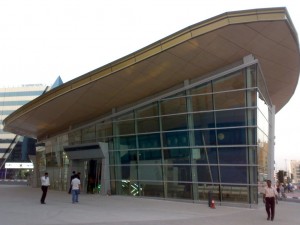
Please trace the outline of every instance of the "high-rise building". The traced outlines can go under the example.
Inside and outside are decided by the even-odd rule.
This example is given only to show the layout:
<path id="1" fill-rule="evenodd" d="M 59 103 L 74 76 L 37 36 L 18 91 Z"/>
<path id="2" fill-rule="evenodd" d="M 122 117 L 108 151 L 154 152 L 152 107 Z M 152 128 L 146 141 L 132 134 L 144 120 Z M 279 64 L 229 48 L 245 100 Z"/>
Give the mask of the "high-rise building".
<path id="1" fill-rule="evenodd" d="M 61 78 L 59 75 L 51 87 L 45 85 L 39 84 L 29 84 L 23 85 L 19 87 L 12 87 L 0 88 L 0 111 L 1 115 L 0 120 L 0 178 L 17 178 L 15 177 L 24 175 L 13 170 L 4 170 L 5 162 L 28 162 L 32 160 L 28 157 L 36 154 L 36 139 L 18 135 L 11 133 L 3 131 L 3 125 L 2 123 L 4 119 L 18 109 L 31 101 L 46 92 L 54 88 L 59 86 L 63 83 Z"/>
<path id="2" fill-rule="evenodd" d="M 14 87 L 0 88 L 0 167 L 1 171 L 0 178 L 4 178 L 4 166 L 5 162 L 29 162 L 28 154 L 35 154 L 35 139 L 25 137 L 21 136 L 11 133 L 3 131 L 3 127 L 2 123 L 5 118 L 16 110 L 42 94 L 46 91 L 48 87 L 44 85 L 40 84 L 31 84 L 29 85 L 23 85 L 19 87 Z M 9 178 L 16 175 L 13 173 L 7 173 L 5 178 Z"/>
<path id="3" fill-rule="evenodd" d="M 292 182 L 296 183 L 300 183 L 300 160 L 291 160 L 290 163 L 291 172 L 292 176 L 291 179 L 292 177 Z"/>

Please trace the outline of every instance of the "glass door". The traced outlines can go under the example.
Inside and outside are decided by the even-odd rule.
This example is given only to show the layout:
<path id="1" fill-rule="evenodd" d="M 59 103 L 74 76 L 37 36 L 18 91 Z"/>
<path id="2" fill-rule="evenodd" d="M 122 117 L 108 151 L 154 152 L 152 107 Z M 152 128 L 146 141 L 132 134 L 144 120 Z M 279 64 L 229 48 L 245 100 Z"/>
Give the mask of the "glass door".
<path id="1" fill-rule="evenodd" d="M 91 159 L 88 164 L 87 183 L 87 193 L 92 194 L 96 193 L 100 193 L 101 183 L 101 168 L 102 162 L 101 164 L 101 159 Z"/>

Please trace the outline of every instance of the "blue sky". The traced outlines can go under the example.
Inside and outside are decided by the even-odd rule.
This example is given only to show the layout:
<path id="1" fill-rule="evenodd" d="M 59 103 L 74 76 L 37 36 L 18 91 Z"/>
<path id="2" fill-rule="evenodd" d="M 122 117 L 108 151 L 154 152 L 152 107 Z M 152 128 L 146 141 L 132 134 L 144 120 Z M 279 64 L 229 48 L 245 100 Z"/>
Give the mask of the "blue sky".
<path id="1" fill-rule="evenodd" d="M 107 1 L 89 0 L 53 0 L 49 1 L 35 0 L 0 0 L 0 65 L 1 87 L 7 87 L 18 86 L 22 84 L 39 83 L 51 85 L 59 74 L 65 82 L 131 53 L 156 41 L 190 25 L 228 11 L 258 8 L 275 7 L 287 7 L 292 20 L 298 32 L 300 31 L 300 23 L 299 4 L 297 0 L 262 0 L 258 1 L 228 0 L 142 0 L 111 0 Z M 298 87 L 295 94 L 289 102 L 276 116 L 276 130 L 275 161 L 278 168 L 285 169 L 285 162 L 293 159 L 300 160 L 298 137 L 300 133 L 297 129 L 300 127 L 299 114 L 300 91 Z"/>

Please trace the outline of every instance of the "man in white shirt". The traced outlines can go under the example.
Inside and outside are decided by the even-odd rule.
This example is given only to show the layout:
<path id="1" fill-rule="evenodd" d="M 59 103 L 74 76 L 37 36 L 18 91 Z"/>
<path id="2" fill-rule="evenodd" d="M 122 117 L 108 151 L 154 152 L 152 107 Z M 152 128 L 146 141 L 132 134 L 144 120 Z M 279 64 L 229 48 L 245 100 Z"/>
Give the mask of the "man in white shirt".
<path id="1" fill-rule="evenodd" d="M 71 181 L 72 191 L 72 203 L 78 203 L 78 196 L 80 192 L 80 187 L 81 185 L 78 174 L 76 174 L 74 179 Z"/>
<path id="2" fill-rule="evenodd" d="M 45 204 L 45 200 L 47 193 L 48 188 L 50 185 L 50 181 L 48 175 L 48 174 L 49 173 L 45 172 L 44 176 L 41 177 L 41 188 L 43 193 L 40 201 L 42 203 L 40 204 Z"/>
<path id="3" fill-rule="evenodd" d="M 274 220 L 275 212 L 275 200 L 277 205 L 278 203 L 277 196 L 278 194 L 275 188 L 271 186 L 271 180 L 267 180 L 267 185 L 264 190 L 263 201 L 264 201 L 267 214 L 268 215 L 267 220 L 270 220 L 270 217 L 272 221 Z"/>

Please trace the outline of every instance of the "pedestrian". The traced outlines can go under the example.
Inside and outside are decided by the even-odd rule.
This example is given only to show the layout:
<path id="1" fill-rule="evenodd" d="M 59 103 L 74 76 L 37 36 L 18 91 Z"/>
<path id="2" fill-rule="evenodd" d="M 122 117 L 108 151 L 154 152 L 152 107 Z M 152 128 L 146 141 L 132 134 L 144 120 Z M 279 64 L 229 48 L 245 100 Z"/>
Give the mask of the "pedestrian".
<path id="1" fill-rule="evenodd" d="M 78 174 L 76 174 L 74 179 L 71 181 L 72 191 L 72 203 L 78 203 L 78 196 L 80 193 L 80 191 L 81 183 L 79 179 Z"/>
<path id="2" fill-rule="evenodd" d="M 44 176 L 41 177 L 41 184 L 42 194 L 41 201 L 40 199 L 41 204 L 45 204 L 45 200 L 47 193 L 48 188 L 50 185 L 50 180 L 47 172 L 45 172 Z"/>
<path id="3" fill-rule="evenodd" d="M 277 192 L 275 188 L 271 186 L 271 180 L 267 180 L 267 185 L 264 190 L 263 199 L 264 204 L 265 202 L 265 207 L 267 214 L 268 215 L 267 220 L 271 220 L 270 219 L 273 221 L 274 220 L 275 212 L 275 201 L 277 205 L 278 203 L 277 196 Z"/>
<path id="4" fill-rule="evenodd" d="M 283 185 L 281 185 L 280 190 L 280 196 L 283 198 L 281 199 L 286 199 L 287 198 L 285 193 Z"/>
<path id="5" fill-rule="evenodd" d="M 279 197 L 280 197 L 280 188 L 281 184 L 279 183 L 278 182 L 276 189 L 277 192 Z"/>
<path id="6" fill-rule="evenodd" d="M 71 176 L 70 179 L 70 185 L 68 193 L 71 194 L 72 186 L 71 184 L 72 180 L 75 178 L 76 174 L 76 173 L 77 172 L 73 171 Z"/>

